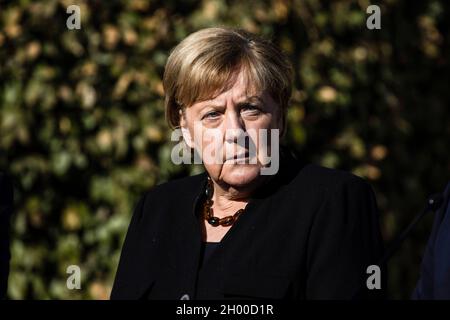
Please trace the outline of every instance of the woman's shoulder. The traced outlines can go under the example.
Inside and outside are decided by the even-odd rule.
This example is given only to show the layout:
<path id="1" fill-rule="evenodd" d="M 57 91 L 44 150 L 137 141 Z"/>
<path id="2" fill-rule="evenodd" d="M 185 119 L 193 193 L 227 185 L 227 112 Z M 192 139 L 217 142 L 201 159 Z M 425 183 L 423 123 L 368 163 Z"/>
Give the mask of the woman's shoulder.
<path id="1" fill-rule="evenodd" d="M 344 188 L 358 190 L 358 189 L 365 190 L 370 190 L 371 188 L 370 184 L 363 178 L 356 175 L 348 171 L 324 167 L 320 165 L 310 163 L 303 166 L 301 170 L 299 170 L 295 177 L 291 182 L 292 187 L 296 189 L 303 187 L 310 189 L 315 189 L 329 192 L 338 191 Z"/>
<path id="2" fill-rule="evenodd" d="M 317 183 L 326 184 L 326 185 L 333 184 L 341 182 L 360 183 L 366 183 L 365 179 L 354 174 L 348 171 L 337 169 L 332 168 L 324 167 L 320 165 L 310 163 L 310 164 L 305 165 L 301 172 L 302 175 L 310 179 L 314 179 Z"/>
<path id="3" fill-rule="evenodd" d="M 168 181 L 162 182 L 150 188 L 142 193 L 134 207 L 134 211 L 133 215 L 136 221 L 141 222 L 146 219 L 150 219 L 150 221 L 158 216 L 158 212 L 160 213 L 177 208 L 186 208 L 190 206 L 192 201 L 198 193 L 199 194 L 203 185 L 202 181 L 206 182 L 206 172 L 194 175 L 180 178 L 176 178 Z"/>
<path id="4" fill-rule="evenodd" d="M 207 173 L 203 172 L 198 174 L 193 175 L 179 178 L 175 178 L 167 181 L 162 182 L 148 189 L 142 196 L 146 201 L 144 202 L 148 203 L 151 199 L 155 199 L 160 203 L 166 201 L 174 201 L 174 199 L 178 199 L 182 198 L 191 197 L 198 193 L 203 185 L 202 183 L 206 181 L 206 174 Z"/>
<path id="5" fill-rule="evenodd" d="M 313 188 L 321 188 L 331 189 L 341 185 L 369 186 L 366 180 L 348 171 L 332 168 L 325 167 L 320 165 L 303 160 L 299 154 L 291 150 L 292 149 L 283 148 L 283 152 L 284 156 L 280 167 L 283 178 L 289 180 L 288 184 L 297 189 L 302 187 Z"/>

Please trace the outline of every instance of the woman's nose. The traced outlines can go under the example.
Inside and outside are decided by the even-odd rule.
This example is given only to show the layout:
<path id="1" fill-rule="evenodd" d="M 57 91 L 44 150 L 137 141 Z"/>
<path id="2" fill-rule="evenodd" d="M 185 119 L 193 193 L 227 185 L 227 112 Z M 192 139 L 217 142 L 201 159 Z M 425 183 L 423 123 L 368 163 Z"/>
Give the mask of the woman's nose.
<path id="1" fill-rule="evenodd" d="M 226 117 L 224 129 L 225 129 L 225 140 L 229 142 L 234 142 L 238 139 L 244 134 L 245 130 L 245 125 L 242 119 L 237 113 L 233 112 L 229 113 Z"/>

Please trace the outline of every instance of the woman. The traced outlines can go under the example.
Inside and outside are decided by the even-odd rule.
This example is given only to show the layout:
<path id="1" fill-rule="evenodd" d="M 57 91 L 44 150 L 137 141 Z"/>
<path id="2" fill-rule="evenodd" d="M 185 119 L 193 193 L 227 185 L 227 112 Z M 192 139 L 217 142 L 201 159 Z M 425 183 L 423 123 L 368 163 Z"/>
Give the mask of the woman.
<path id="1" fill-rule="evenodd" d="M 181 128 L 184 142 L 204 160 L 205 173 L 158 185 L 142 197 L 136 206 L 123 248 L 111 299 L 215 299 L 234 298 L 313 299 L 352 299 L 368 276 L 365 271 L 381 254 L 381 243 L 375 199 L 368 184 L 351 174 L 314 165 L 304 165 L 285 147 L 278 148 L 278 140 L 286 130 L 286 114 L 292 86 L 292 68 L 287 59 L 273 43 L 241 30 L 222 28 L 207 28 L 191 34 L 174 49 L 167 62 L 164 77 L 166 115 L 171 127 Z M 266 133 L 266 140 L 257 134 Z"/>

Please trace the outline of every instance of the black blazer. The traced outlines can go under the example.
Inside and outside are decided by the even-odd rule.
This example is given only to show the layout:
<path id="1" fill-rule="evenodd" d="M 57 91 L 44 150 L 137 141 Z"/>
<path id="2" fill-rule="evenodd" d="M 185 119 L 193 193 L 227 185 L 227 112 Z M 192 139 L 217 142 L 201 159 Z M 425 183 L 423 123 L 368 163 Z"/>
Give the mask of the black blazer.
<path id="1" fill-rule="evenodd" d="M 10 241 L 9 237 L 10 229 L 10 218 L 12 214 L 13 202 L 13 190 L 11 181 L 9 177 L 3 173 L 0 172 L 0 299 L 5 298 L 7 289 L 7 284 L 9 271 L 10 251 L 9 247 Z"/>
<path id="2" fill-rule="evenodd" d="M 376 264 L 383 251 L 375 197 L 370 187 L 364 180 L 346 172 L 324 168 L 316 165 L 303 165 L 288 152 L 283 152 L 279 172 L 269 183 L 251 198 L 246 210 L 223 238 L 218 248 L 198 274 L 201 245 L 201 227 L 196 215 L 203 195 L 207 177 L 206 173 L 175 180 L 156 186 L 142 197 L 135 208 L 123 247 L 117 272 L 110 299 L 216 299 L 233 298 L 314 299 L 352 299 L 360 286 L 365 285 L 367 277 L 366 270 L 369 265 Z M 363 289 L 361 296 L 365 296 L 367 289 Z"/>

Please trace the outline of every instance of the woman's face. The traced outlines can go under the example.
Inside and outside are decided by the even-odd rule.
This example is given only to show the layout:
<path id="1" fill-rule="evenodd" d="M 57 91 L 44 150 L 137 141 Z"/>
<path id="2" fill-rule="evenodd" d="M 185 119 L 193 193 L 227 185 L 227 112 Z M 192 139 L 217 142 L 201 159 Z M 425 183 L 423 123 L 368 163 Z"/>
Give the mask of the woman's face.
<path id="1" fill-rule="evenodd" d="M 189 146 L 195 148 L 200 155 L 206 170 L 210 176 L 216 183 L 238 189 L 245 189 L 260 176 L 260 168 L 267 164 L 267 156 L 270 156 L 271 148 L 271 129 L 282 129 L 283 121 L 280 108 L 267 92 L 259 93 L 247 89 L 242 73 L 236 77 L 236 81 L 231 88 L 212 99 L 198 102 L 185 109 L 185 113 L 181 118 L 184 139 Z M 259 134 L 264 134 L 265 130 L 267 139 L 258 139 Z"/>

